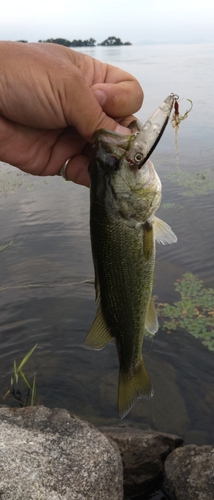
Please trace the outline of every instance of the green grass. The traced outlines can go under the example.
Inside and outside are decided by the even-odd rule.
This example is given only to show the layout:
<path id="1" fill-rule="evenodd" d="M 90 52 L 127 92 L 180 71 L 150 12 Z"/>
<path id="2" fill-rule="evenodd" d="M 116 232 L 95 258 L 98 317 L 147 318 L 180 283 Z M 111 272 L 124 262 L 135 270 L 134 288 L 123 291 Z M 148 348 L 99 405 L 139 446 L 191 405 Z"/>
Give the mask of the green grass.
<path id="1" fill-rule="evenodd" d="M 13 366 L 13 375 L 10 382 L 10 388 L 3 397 L 3 400 L 7 398 L 10 395 L 12 395 L 14 400 L 16 400 L 22 407 L 31 406 L 35 406 L 36 388 L 36 377 L 35 373 L 31 384 L 29 382 L 23 370 L 24 367 L 31 356 L 37 347 L 37 343 L 24 357 L 18 366 L 15 360 Z M 28 389 L 26 395 L 20 389 L 18 385 L 20 378 L 24 381 L 24 387 Z"/>

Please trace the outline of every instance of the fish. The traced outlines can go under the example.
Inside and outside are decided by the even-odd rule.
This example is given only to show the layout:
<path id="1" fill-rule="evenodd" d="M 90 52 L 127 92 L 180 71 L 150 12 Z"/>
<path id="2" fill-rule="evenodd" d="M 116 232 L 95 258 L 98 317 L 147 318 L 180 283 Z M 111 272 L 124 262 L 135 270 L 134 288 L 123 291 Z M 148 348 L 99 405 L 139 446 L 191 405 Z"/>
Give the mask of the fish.
<path id="1" fill-rule="evenodd" d="M 131 135 L 122 135 L 103 129 L 95 131 L 92 143 L 92 156 L 89 168 L 91 182 L 90 193 L 90 227 L 92 254 L 94 263 L 97 312 L 91 328 L 85 340 L 85 347 L 98 350 L 103 348 L 114 339 L 116 345 L 119 361 L 118 400 L 118 412 L 121 418 L 127 415 L 136 400 L 142 397 L 150 398 L 153 394 L 153 388 L 142 355 L 142 348 L 145 331 L 154 334 L 158 331 L 158 321 L 152 297 L 155 261 L 155 240 L 164 244 L 177 242 L 177 238 L 170 226 L 156 217 L 155 213 L 161 203 L 161 181 L 149 157 L 159 141 L 168 122 L 173 105 L 175 94 L 170 94 L 143 126 L 137 119 L 129 125 Z"/>

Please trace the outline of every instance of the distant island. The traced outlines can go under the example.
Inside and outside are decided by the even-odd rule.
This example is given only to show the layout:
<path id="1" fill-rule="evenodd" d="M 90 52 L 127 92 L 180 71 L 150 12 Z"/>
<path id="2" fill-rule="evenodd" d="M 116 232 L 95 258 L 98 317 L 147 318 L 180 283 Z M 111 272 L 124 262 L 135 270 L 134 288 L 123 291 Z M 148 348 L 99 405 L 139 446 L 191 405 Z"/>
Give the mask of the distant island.
<path id="1" fill-rule="evenodd" d="M 123 43 L 120 38 L 117 38 L 113 36 L 109 37 L 101 43 L 97 44 L 100 46 L 114 46 L 129 45 L 133 45 L 129 42 L 127 42 Z"/>
<path id="2" fill-rule="evenodd" d="M 85 40 L 76 40 L 70 41 L 66 39 L 62 38 L 52 38 L 44 40 L 40 40 L 37 42 L 42 43 L 53 43 L 61 45 L 68 47 L 95 47 L 96 45 L 101 46 L 113 46 L 132 45 L 131 43 L 127 41 L 128 42 L 123 43 L 120 38 L 118 38 L 114 36 L 111 36 L 107 38 L 107 39 L 100 43 L 96 44 L 96 40 L 92 38 Z M 20 42 L 24 43 L 28 43 L 27 40 L 17 40 Z"/>

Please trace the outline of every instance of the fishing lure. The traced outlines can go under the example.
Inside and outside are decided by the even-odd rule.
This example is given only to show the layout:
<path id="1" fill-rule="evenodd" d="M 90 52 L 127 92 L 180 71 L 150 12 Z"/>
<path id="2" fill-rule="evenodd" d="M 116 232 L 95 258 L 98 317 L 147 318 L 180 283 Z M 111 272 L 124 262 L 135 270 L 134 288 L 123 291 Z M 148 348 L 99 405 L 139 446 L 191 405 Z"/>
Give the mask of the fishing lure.
<path id="1" fill-rule="evenodd" d="M 179 100 L 179 96 L 175 95 L 174 98 L 174 112 L 171 121 L 172 126 L 175 130 L 175 146 L 177 157 L 179 152 L 178 149 L 178 129 L 181 121 L 185 120 L 188 116 L 193 107 L 193 103 L 190 99 L 186 99 L 190 104 L 190 108 L 182 115 L 180 114 L 179 109 L 179 102 L 182 100 Z"/>

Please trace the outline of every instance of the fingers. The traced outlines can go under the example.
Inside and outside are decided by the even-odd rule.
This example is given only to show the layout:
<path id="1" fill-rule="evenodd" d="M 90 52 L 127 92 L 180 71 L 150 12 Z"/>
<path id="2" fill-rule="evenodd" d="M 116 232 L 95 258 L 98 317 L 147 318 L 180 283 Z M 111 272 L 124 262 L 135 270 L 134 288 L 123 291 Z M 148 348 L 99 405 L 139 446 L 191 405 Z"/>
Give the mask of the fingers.
<path id="1" fill-rule="evenodd" d="M 90 141 L 95 129 L 104 128 L 122 133 L 129 133 L 127 129 L 117 127 L 122 118 L 135 112 L 141 106 L 143 95 L 141 87 L 135 78 L 116 67 L 102 63 L 90 57 L 64 47 L 51 44 L 21 44 L 13 42 L 0 42 L 0 59 L 4 78 L 0 74 L 0 104 L 1 114 L 9 119 L 22 125 L 52 130 L 69 126 L 74 126 L 77 130 L 86 140 Z"/>
<path id="2" fill-rule="evenodd" d="M 66 172 L 66 176 L 69 181 L 73 181 L 74 183 L 82 185 L 88 187 L 90 187 L 90 179 L 88 171 L 89 159 L 82 155 L 77 155 L 70 159 L 70 160 L 67 165 Z"/>
<path id="3" fill-rule="evenodd" d="M 15 165 L 27 172 L 38 175 L 56 175 L 67 158 L 71 158 L 67 168 L 67 174 L 69 179 L 89 187 L 89 178 L 87 170 L 89 161 L 85 149 L 86 143 L 90 143 L 95 130 L 102 128 L 125 134 L 131 133 L 127 127 L 134 118 L 132 115 L 142 106 L 143 92 L 140 85 L 134 77 L 116 67 L 103 63 L 83 54 L 63 47 L 50 44 L 21 44 L 13 42 L 0 42 L 0 60 L 1 64 L 0 85 L 0 157 L 5 161 Z"/>
<path id="4" fill-rule="evenodd" d="M 73 124 L 81 135 L 89 141 L 96 129 L 103 128 L 125 134 L 129 133 L 129 129 L 119 126 L 117 122 L 121 123 L 122 119 L 138 111 L 142 104 L 143 98 L 143 91 L 138 81 L 131 75 L 113 66 L 104 64 L 87 56 L 81 54 L 79 63 L 75 60 L 76 67 L 75 84 L 71 93 L 71 82 L 68 78 L 64 80 L 64 98 L 62 101 L 65 114 L 69 124 Z M 77 58 L 78 53 L 75 53 L 75 58 Z"/>
<path id="5" fill-rule="evenodd" d="M 143 92 L 138 82 L 136 80 L 132 81 L 125 81 L 118 83 L 110 83 L 96 84 L 91 87 L 94 95 L 102 107 L 103 111 L 108 115 L 114 118 L 125 117 L 131 115 L 139 110 L 142 104 L 143 100 Z"/>
<path id="6" fill-rule="evenodd" d="M 76 128 L 80 135 L 90 142 L 93 134 L 95 130 L 103 128 L 125 134 L 129 133 L 129 130 L 122 128 L 116 121 L 105 113 L 90 88 L 89 88 L 81 74 L 76 74 L 75 91 L 75 101 L 69 87 L 69 83 L 66 79 L 63 96 L 63 106 L 66 119 L 68 125 L 72 125 Z"/>
<path id="7" fill-rule="evenodd" d="M 53 131 L 41 130 L 23 126 L 10 121 L 0 116 L 0 160 L 15 166 L 25 172 L 35 175 L 45 176 L 50 175 L 52 176 L 58 174 L 63 165 L 68 158 L 71 158 L 66 171 L 69 179 L 77 183 L 89 186 L 89 178 L 87 170 L 90 153 L 90 147 L 83 138 L 79 135 L 75 129 L 70 128 L 63 130 Z"/>

